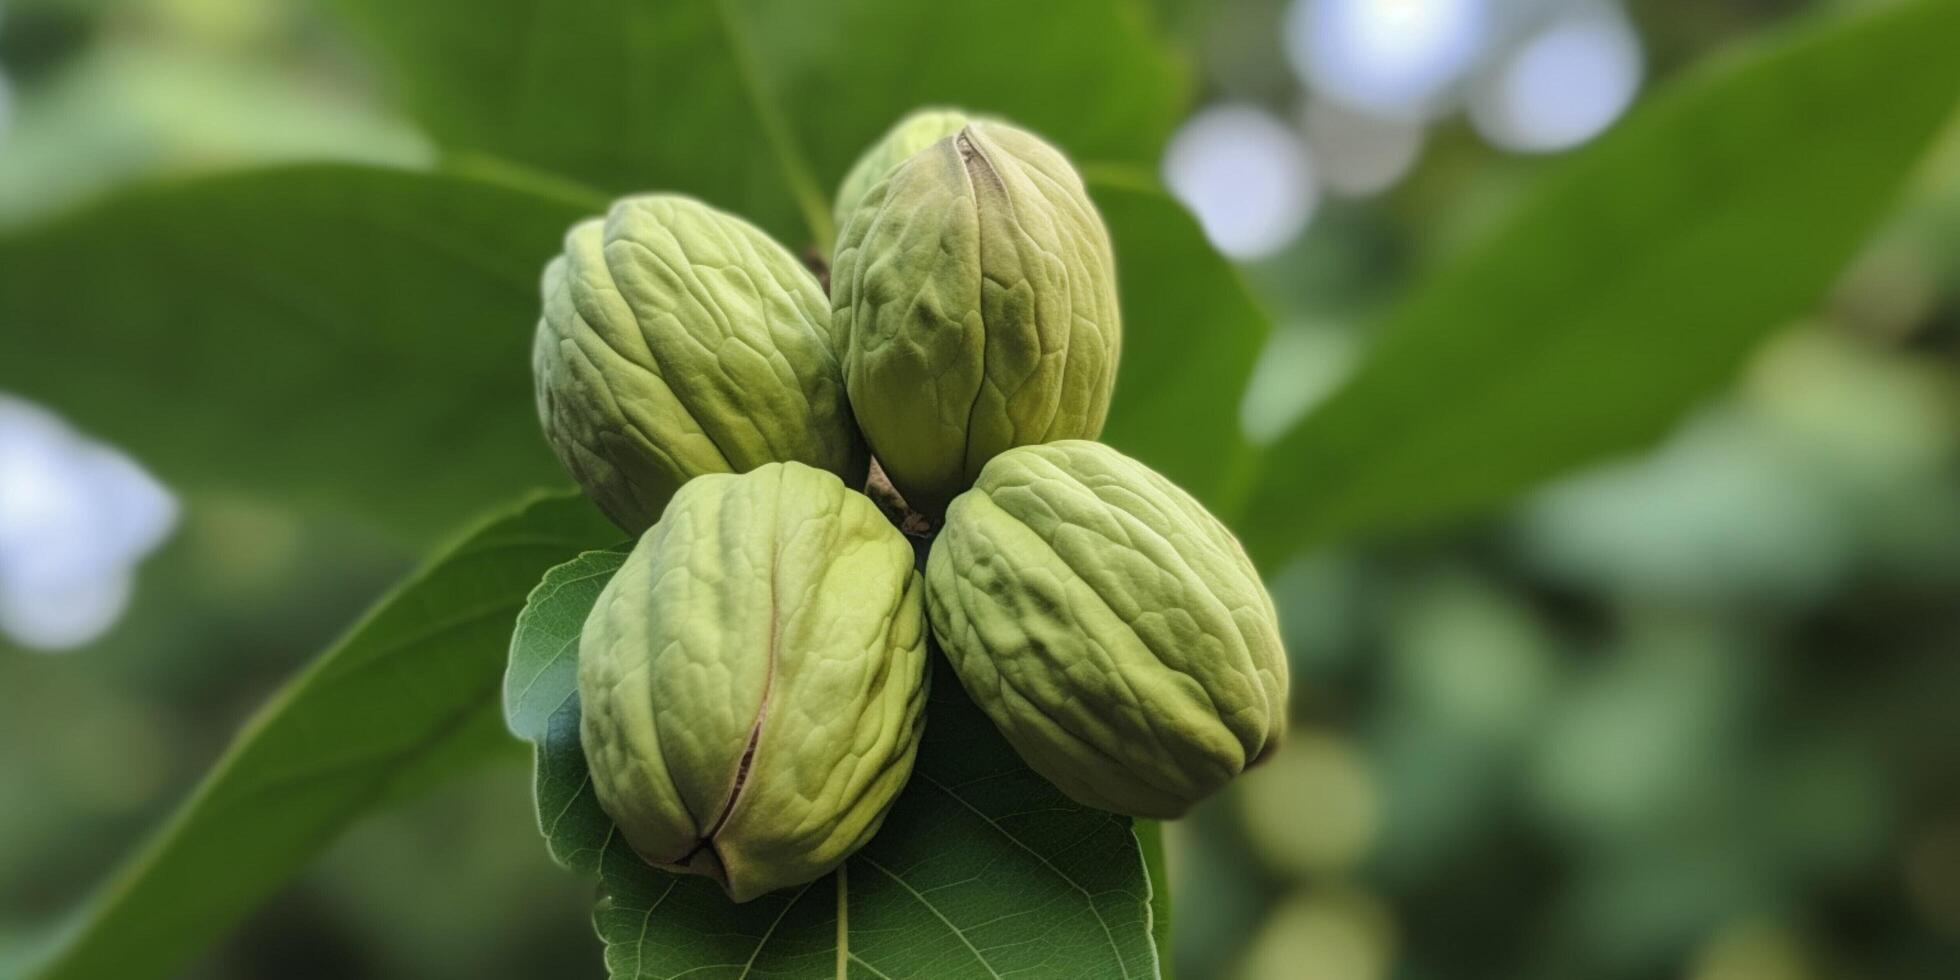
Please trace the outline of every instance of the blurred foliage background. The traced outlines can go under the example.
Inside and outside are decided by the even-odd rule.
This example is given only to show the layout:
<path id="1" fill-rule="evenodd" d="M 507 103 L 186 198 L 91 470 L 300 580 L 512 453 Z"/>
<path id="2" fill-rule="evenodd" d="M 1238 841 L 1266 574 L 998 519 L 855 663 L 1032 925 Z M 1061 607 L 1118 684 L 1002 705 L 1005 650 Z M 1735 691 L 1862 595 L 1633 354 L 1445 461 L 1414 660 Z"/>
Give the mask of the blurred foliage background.
<path id="1" fill-rule="evenodd" d="M 1183 978 L 1939 978 L 1960 971 L 1960 128 L 1951 127 L 1905 204 L 1817 310 L 1752 355 L 1739 380 L 1651 451 L 1569 477 L 1472 524 L 1307 554 L 1272 579 L 1296 673 L 1296 737 L 1272 763 L 1170 830 L 1176 971 Z M 1629 4 L 1423 0 L 1156 0 L 1150 13 L 1189 60 L 1198 98 L 1166 155 L 1164 176 L 1242 269 L 1277 325 L 1245 403 L 1244 426 L 1254 440 L 1276 434 L 1342 378 L 1385 306 L 1497 215 L 1547 162 L 1603 129 L 1650 84 L 1789 19 L 1862 4 L 1788 0 L 1636 0 Z M 248 500 L 205 497 L 181 508 L 135 464 L 85 446 L 30 404 L 0 400 L 0 954 L 1 976 L 171 809 L 259 703 L 414 562 L 395 538 Z M 300 0 L 0 0 L 0 226 L 35 220 L 129 180 L 295 158 L 425 165 L 435 151 L 379 94 L 380 83 L 330 22 Z M 587 882 L 550 864 L 533 825 L 523 754 L 513 742 L 508 762 L 364 822 L 196 968 L 193 977 L 533 977 L 597 973 Z M 1567 98 L 1534 115 L 1547 78 Z M 63 556 L 61 569 L 29 568 L 28 554 Z"/>

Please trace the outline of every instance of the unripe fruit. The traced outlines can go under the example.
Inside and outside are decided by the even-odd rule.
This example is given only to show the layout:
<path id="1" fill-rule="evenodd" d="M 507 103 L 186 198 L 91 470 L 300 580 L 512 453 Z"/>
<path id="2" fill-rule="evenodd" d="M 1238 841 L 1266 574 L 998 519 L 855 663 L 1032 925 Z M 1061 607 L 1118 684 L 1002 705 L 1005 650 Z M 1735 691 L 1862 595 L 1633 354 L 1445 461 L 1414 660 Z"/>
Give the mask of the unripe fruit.
<path id="1" fill-rule="evenodd" d="M 835 329 L 844 346 L 845 379 L 856 418 L 880 464 L 914 510 L 936 517 L 996 454 L 1015 446 L 1099 435 L 1107 415 L 1120 349 L 1120 329 L 1113 258 L 1107 232 L 1078 175 L 1060 152 L 1026 131 L 1001 123 L 974 121 L 907 159 L 866 192 L 840 236 L 831 282 Z"/>
<path id="2" fill-rule="evenodd" d="M 548 441 L 557 455 L 605 514 L 635 535 L 653 523 L 676 489 L 693 477 L 709 473 L 745 472 L 767 462 L 797 461 L 831 471 L 854 487 L 862 486 L 869 459 L 848 406 L 830 326 L 829 306 L 818 281 L 798 260 L 755 227 L 687 197 L 655 195 L 622 199 L 604 217 L 579 224 L 567 235 L 564 254 L 550 263 L 543 280 L 544 312 L 533 347 L 537 402 Z"/>
<path id="3" fill-rule="evenodd" d="M 922 730 L 926 688 L 926 639 L 920 582 L 911 547 L 870 501 L 826 472 L 793 463 L 766 465 L 744 475 L 705 475 L 686 484 L 607 584 L 584 626 L 579 651 L 581 738 L 597 799 L 635 851 L 656 867 L 714 877 L 736 902 L 813 880 L 831 870 L 870 839 L 910 774 Z"/>
<path id="4" fill-rule="evenodd" d="M 1009 450 L 990 461 L 976 486 L 955 500 L 928 560 L 927 591 L 932 629 L 969 694 L 1033 768 L 1081 803 L 1139 817 L 1174 818 L 1277 748 L 1286 726 L 1287 665 L 1271 600 L 1234 536 L 1189 495 L 1141 464 L 1099 444 L 1073 441 Z"/>

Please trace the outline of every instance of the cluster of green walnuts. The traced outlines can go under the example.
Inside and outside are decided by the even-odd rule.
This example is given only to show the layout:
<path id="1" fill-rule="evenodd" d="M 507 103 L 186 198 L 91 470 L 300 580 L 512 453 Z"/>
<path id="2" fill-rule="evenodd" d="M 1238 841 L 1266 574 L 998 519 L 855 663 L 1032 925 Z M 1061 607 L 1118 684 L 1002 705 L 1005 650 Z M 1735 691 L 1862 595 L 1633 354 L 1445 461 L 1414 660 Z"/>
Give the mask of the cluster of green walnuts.
<path id="1" fill-rule="evenodd" d="M 713 876 L 736 902 L 821 877 L 869 840 L 910 775 L 924 725 L 930 641 L 936 640 L 966 690 L 1032 768 L 1078 802 L 1133 816 L 1173 818 L 1273 751 L 1285 728 L 1287 672 L 1271 601 L 1236 539 L 1189 495 L 1140 463 L 1100 444 L 1122 340 L 1108 232 L 1068 159 L 1038 138 L 1009 124 L 942 110 L 908 116 L 858 161 L 834 207 L 841 228 L 828 283 L 751 224 L 682 196 L 632 196 L 572 230 L 545 273 L 535 361 L 538 407 L 552 448 L 606 515 L 639 539 L 586 620 L 578 653 L 582 741 L 597 798 L 632 848 L 653 866 Z M 904 504 L 881 507 L 864 490 L 888 487 Z"/>

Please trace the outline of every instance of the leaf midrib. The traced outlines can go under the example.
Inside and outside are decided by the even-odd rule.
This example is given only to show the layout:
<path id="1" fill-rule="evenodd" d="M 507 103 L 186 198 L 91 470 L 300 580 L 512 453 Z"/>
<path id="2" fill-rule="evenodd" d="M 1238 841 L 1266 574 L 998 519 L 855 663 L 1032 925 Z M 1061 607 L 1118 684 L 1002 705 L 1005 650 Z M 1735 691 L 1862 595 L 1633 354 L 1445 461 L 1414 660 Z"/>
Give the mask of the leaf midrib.
<path id="1" fill-rule="evenodd" d="M 844 878 L 851 863 L 861 860 L 899 884 L 957 936 L 984 969 L 997 979 L 1000 975 L 967 937 L 962 929 L 942 913 L 904 878 L 861 852 L 839 867 L 834 874 L 837 878 L 837 975 L 840 980 L 847 976 L 846 961 L 855 961 L 883 977 L 875 966 L 849 949 L 848 909 L 849 895 Z M 915 773 L 913 777 L 923 780 L 977 816 L 1003 838 L 1031 855 L 1045 868 L 1084 897 L 1092 916 L 1103 931 L 1117 962 L 1123 964 L 1124 976 L 1131 976 L 1112 930 L 1097 904 L 1095 895 L 1052 862 L 1048 857 L 1029 845 L 947 785 L 923 773 Z M 743 973 L 745 978 L 775 932 L 774 925 L 758 939 Z M 778 917 L 778 924 L 796 901 L 802 899 L 810 885 L 796 894 Z M 1150 950 L 1155 957 L 1154 944 Z"/>

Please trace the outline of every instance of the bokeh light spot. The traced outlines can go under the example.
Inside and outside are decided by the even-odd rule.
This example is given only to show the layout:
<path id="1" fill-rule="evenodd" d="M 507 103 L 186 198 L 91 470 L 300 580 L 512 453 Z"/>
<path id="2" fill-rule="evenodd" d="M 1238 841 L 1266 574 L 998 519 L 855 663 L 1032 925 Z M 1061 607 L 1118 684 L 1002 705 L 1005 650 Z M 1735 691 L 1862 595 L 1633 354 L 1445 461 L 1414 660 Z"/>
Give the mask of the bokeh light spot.
<path id="1" fill-rule="evenodd" d="M 1469 105 L 1472 122 L 1487 139 L 1504 148 L 1527 152 L 1552 152 L 1578 146 L 1602 132 L 1627 109 L 1638 89 L 1642 74 L 1642 53 L 1637 33 L 1617 7 L 1588 3 L 1560 17 L 1524 41 L 1471 88 Z"/>
<path id="2" fill-rule="evenodd" d="M 175 500 L 155 479 L 118 450 L 82 437 L 52 415 L 27 403 L 0 396 L 0 631 L 30 649 L 59 650 L 86 644 L 111 626 L 128 602 L 134 565 L 165 538 L 178 517 Z"/>
<path id="3" fill-rule="evenodd" d="M 1290 244 L 1304 230 L 1317 205 L 1318 194 L 1312 162 L 1301 136 L 1267 112 L 1252 107 L 1227 105 L 1208 108 L 1195 115 L 1175 134 L 1164 156 L 1164 178 L 1171 191 L 1195 213 L 1213 244 L 1227 254 L 1244 260 L 1268 255 Z"/>
<path id="4" fill-rule="evenodd" d="M 1245 980 L 1379 980 L 1390 975 L 1395 959 L 1394 923 L 1383 901 L 1368 893 L 1339 889 L 1299 893 L 1280 904 L 1257 934 L 1238 975 Z"/>
<path id="5" fill-rule="evenodd" d="M 1804 948 L 1801 938 L 1787 927 L 1771 921 L 1745 920 L 1724 926 L 1700 951 L 1689 974 L 1690 980 L 1813 980 L 1820 975 L 1811 968 L 1809 955 Z"/>
<path id="6" fill-rule="evenodd" d="M 1485 0 L 1293 0 L 1284 27 L 1286 53 L 1301 78 L 1315 93 L 1370 114 L 1403 118 L 1432 116 L 1445 106 L 1447 96 L 1475 62 L 1489 28 L 1489 12 Z"/>
<path id="7" fill-rule="evenodd" d="M 1249 842 L 1270 868 L 1301 877 L 1344 871 L 1361 862 L 1375 841 L 1381 817 L 1379 796 L 1366 763 L 1351 743 L 1331 734 L 1296 734 L 1271 760 L 1242 776 L 1238 802 Z"/>

